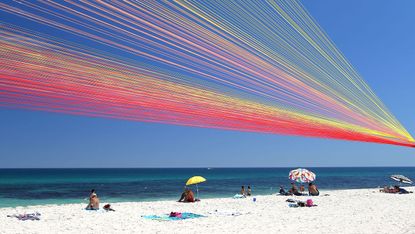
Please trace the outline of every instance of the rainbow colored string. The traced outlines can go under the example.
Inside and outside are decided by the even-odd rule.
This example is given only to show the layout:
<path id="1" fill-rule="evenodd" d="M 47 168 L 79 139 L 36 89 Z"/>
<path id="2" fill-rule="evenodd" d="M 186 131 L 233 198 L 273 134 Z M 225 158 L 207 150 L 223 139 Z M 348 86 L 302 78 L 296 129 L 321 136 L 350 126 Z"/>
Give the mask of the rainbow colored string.
<path id="1" fill-rule="evenodd" d="M 0 106 L 80 115 L 223 129 L 383 143 L 415 147 L 415 141 L 400 123 L 388 110 L 299 2 L 294 0 L 264 1 L 197 1 L 193 0 L 112 2 L 106 1 L 42 1 L 35 2 L 27 1 L 0 3 L 0 11 L 3 15 L 0 30 Z"/>

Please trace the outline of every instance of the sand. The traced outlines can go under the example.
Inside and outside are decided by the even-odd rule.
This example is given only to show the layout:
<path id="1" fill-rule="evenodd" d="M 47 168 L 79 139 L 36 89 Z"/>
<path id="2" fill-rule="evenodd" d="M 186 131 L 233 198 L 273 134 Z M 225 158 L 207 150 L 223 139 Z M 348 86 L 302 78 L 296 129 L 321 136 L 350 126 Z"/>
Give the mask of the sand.
<path id="1" fill-rule="evenodd" d="M 291 208 L 285 200 L 289 198 L 306 200 L 310 197 L 289 197 L 272 195 L 262 196 L 253 196 L 258 200 L 254 203 L 252 198 L 240 199 L 225 198 L 213 199 L 205 199 L 197 203 L 180 203 L 173 201 L 113 203 L 114 212 L 88 211 L 83 210 L 85 204 L 52 205 L 9 208 L 0 208 L 0 233 L 144 233 L 415 233 L 415 194 L 387 194 L 381 193 L 376 189 L 358 189 L 350 190 L 322 191 L 322 194 L 329 194 L 329 196 L 312 197 L 316 207 Z M 168 213 L 172 211 L 191 212 L 208 216 L 203 218 L 174 221 L 157 221 L 144 219 L 141 215 L 159 215 Z M 9 214 L 20 213 L 30 213 L 36 211 L 41 213 L 41 221 L 20 221 L 15 218 L 5 217 Z M 235 216 L 231 214 L 236 212 L 240 216 Z M 412 186 L 409 191 L 415 191 Z"/>

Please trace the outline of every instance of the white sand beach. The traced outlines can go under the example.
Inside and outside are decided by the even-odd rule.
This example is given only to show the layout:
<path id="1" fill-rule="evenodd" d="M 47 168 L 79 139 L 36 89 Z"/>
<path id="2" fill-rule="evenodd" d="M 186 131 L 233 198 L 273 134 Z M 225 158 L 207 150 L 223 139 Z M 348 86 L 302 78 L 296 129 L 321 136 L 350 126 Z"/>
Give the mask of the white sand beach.
<path id="1" fill-rule="evenodd" d="M 84 204 L 53 205 L 10 208 L 0 208 L 0 233 L 146 233 L 290 233 L 415 233 L 415 221 L 413 217 L 415 213 L 415 194 L 389 194 L 381 193 L 376 189 L 321 191 L 322 195 L 329 194 L 329 196 L 312 197 L 316 207 L 307 207 L 291 208 L 285 200 L 291 198 L 305 200 L 310 197 L 290 197 L 272 195 L 262 196 L 254 196 L 258 201 L 253 202 L 252 197 L 244 199 L 221 198 L 217 199 L 206 199 L 196 203 L 180 203 L 173 201 L 113 203 L 112 205 L 116 212 L 93 211 L 84 210 Z M 142 217 L 144 215 L 160 215 L 170 213 L 171 211 L 184 212 L 190 212 L 207 216 L 202 218 L 173 221 L 163 221 L 149 220 Z M 36 211 L 41 213 L 41 221 L 22 221 L 6 216 L 15 213 L 31 213 Z M 414 191 L 414 187 L 409 187 L 409 191 Z"/>

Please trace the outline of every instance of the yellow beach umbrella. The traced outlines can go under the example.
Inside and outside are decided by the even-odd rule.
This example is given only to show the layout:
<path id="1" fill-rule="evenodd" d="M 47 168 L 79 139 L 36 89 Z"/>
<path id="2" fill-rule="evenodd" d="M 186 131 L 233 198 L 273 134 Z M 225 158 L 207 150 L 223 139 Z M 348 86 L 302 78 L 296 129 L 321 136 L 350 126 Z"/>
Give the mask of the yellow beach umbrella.
<path id="1" fill-rule="evenodd" d="M 201 183 L 206 181 L 206 179 L 204 177 L 200 176 L 194 176 L 190 178 L 189 178 L 187 182 L 186 181 L 186 185 L 191 185 Z"/>
<path id="2" fill-rule="evenodd" d="M 197 184 L 207 181 L 206 180 L 204 177 L 200 176 L 194 176 L 190 178 L 189 178 L 187 182 L 186 183 L 187 187 L 188 185 L 192 185 L 195 184 L 197 189 L 197 200 L 199 197 L 198 190 L 198 186 Z"/>

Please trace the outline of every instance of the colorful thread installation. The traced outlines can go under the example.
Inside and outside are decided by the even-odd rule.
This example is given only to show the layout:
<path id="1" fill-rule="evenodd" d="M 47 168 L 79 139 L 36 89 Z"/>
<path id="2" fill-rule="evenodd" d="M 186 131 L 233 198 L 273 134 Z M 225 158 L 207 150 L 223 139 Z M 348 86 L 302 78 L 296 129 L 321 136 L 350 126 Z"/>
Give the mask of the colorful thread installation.
<path id="1" fill-rule="evenodd" d="M 400 123 L 388 110 L 298 1 L 204 1 L 184 0 L 180 1 L 134 1 L 130 2 L 86 1 L 40 1 L 35 3 L 23 1 L 0 3 L 0 11 L 3 16 L 0 31 L 0 106 L 90 116 L 211 128 L 372 142 L 414 147 L 415 141 Z"/>

